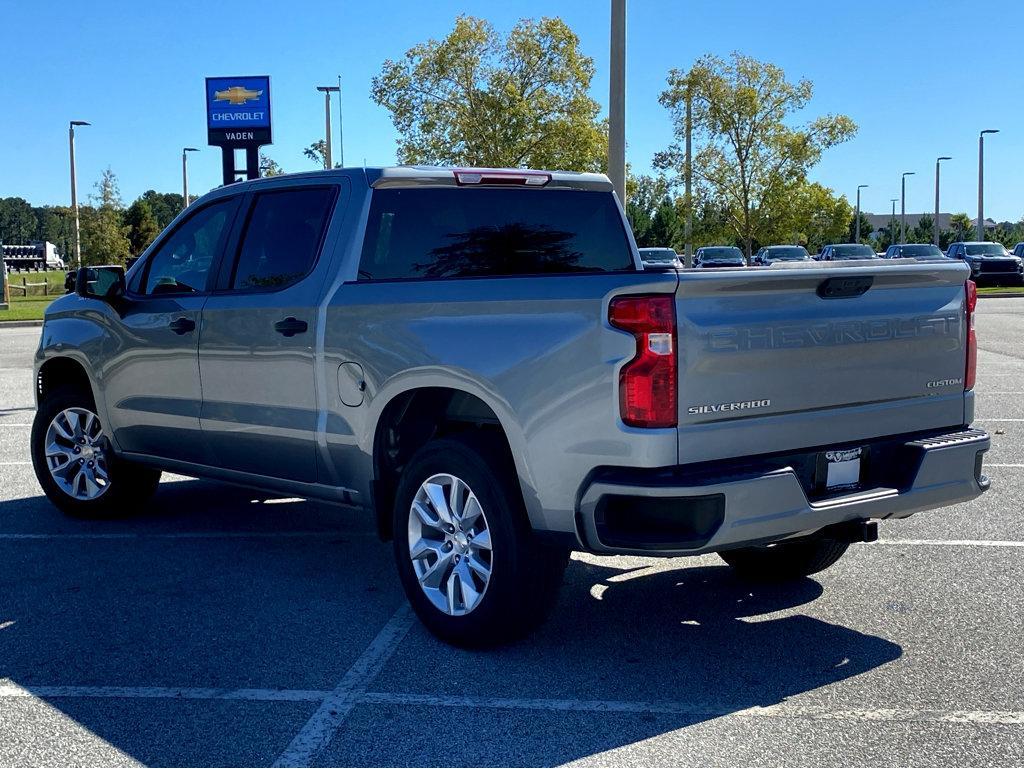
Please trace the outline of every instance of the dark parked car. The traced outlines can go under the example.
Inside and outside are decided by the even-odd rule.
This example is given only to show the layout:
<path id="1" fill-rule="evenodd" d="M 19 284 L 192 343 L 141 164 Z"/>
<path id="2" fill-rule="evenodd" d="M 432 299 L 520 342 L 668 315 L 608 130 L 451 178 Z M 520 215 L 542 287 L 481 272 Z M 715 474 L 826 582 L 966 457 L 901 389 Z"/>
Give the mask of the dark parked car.
<path id="1" fill-rule="evenodd" d="M 1010 254 L 1002 244 L 989 242 L 953 242 L 946 253 L 948 257 L 964 261 L 970 266 L 972 279 L 977 283 L 1024 285 L 1024 259 Z"/>
<path id="2" fill-rule="evenodd" d="M 1024 242 L 1018 242 L 1014 247 L 1011 252 L 1013 256 L 1024 258 Z"/>
<path id="3" fill-rule="evenodd" d="M 811 261 L 811 256 L 803 246 L 784 245 L 762 247 L 753 258 L 752 263 L 756 265 L 768 266 L 776 262 L 802 262 Z"/>
<path id="4" fill-rule="evenodd" d="M 862 244 L 834 244 L 824 246 L 821 251 L 815 258 L 820 261 L 835 261 L 873 259 L 879 258 L 870 246 Z"/>
<path id="5" fill-rule="evenodd" d="M 742 251 L 738 247 L 723 246 L 699 247 L 694 256 L 694 267 L 702 268 L 735 267 L 742 267 L 746 266 Z"/>
<path id="6" fill-rule="evenodd" d="M 912 258 L 920 260 L 926 260 L 943 259 L 947 258 L 938 247 L 932 244 L 895 244 L 888 247 L 882 258 L 888 259 L 907 258 Z"/>

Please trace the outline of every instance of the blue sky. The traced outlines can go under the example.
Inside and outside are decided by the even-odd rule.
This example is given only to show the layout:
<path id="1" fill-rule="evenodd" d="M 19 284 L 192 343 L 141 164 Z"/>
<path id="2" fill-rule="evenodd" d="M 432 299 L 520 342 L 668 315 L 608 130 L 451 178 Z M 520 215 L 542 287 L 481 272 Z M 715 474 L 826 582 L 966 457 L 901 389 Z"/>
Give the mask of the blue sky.
<path id="1" fill-rule="evenodd" d="M 368 83 L 386 57 L 398 57 L 415 42 L 444 35 L 459 12 L 482 16 L 504 31 L 522 17 L 560 15 L 578 32 L 583 48 L 598 64 L 592 94 L 603 105 L 607 103 L 608 0 L 488 2 L 484 0 L 398 0 L 311 2 L 64 2 L 0 0 L 0 196 L 20 195 L 34 204 L 68 204 L 67 120 L 74 118 L 93 122 L 78 137 L 79 195 L 84 196 L 108 164 L 118 174 L 126 201 L 146 190 L 180 191 L 180 148 L 189 144 L 203 149 L 190 158 L 190 190 L 202 193 L 220 182 L 219 150 L 205 145 L 203 86 L 206 75 L 270 74 L 272 78 L 275 142 L 267 151 L 288 171 L 313 169 L 300 150 L 323 135 L 323 98 L 313 87 L 343 78 L 345 155 L 347 165 L 394 163 L 395 133 L 386 112 L 371 102 Z M 671 141 L 670 118 L 657 101 L 670 67 L 686 68 L 705 51 L 725 55 L 734 49 L 782 65 L 790 78 L 809 77 L 816 85 L 808 116 L 845 111 L 861 128 L 855 140 L 828 152 L 811 176 L 851 198 L 857 184 L 868 184 L 861 203 L 865 211 L 887 212 L 903 171 L 917 171 L 908 182 L 908 211 L 932 210 L 935 156 L 953 155 L 943 166 L 943 209 L 976 214 L 977 132 L 983 127 L 1003 130 L 986 141 L 986 214 L 1000 220 L 1024 216 L 1022 58 L 1018 39 L 1024 24 L 1024 3 L 1014 0 L 943 2 L 863 0 L 857 4 L 799 0 L 748 2 L 724 0 L 628 0 L 627 157 L 636 171 L 648 171 L 653 154 Z"/>

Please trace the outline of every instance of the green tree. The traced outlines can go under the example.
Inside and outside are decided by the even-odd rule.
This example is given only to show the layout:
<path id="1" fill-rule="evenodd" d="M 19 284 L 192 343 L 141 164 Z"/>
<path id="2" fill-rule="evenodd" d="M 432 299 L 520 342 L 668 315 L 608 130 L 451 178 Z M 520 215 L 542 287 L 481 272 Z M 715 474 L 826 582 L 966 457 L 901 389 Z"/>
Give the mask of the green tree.
<path id="1" fill-rule="evenodd" d="M 139 198 L 149 206 L 159 228 L 161 232 L 183 209 L 183 196 L 178 193 L 159 193 L 154 190 L 148 190 Z"/>
<path id="2" fill-rule="evenodd" d="M 37 221 L 31 205 L 21 197 L 10 197 L 8 198 L 0 198 L 0 242 L 10 244 L 24 244 L 35 237 L 37 226 Z"/>
<path id="3" fill-rule="evenodd" d="M 70 207 L 52 206 L 43 206 L 34 208 L 37 224 L 36 239 L 50 242 L 56 245 L 59 253 L 68 261 L 73 253 L 73 212 Z"/>
<path id="4" fill-rule="evenodd" d="M 823 151 L 854 136 L 857 126 L 845 115 L 826 115 L 794 128 L 788 124 L 794 114 L 804 110 L 812 97 L 814 87 L 806 78 L 794 84 L 786 80 L 783 69 L 736 52 L 727 61 L 712 55 L 703 56 L 687 73 L 674 68 L 668 75 L 668 86 L 659 99 L 672 115 L 675 139 L 668 149 L 656 155 L 656 166 L 681 172 L 685 155 L 685 110 L 688 97 L 692 100 L 693 131 L 695 150 L 692 164 L 694 176 L 728 209 L 730 225 L 750 256 L 755 241 L 763 240 L 764 230 L 776 218 L 768 206 L 781 202 L 781 190 L 805 179 L 807 171 L 817 163 Z"/>
<path id="5" fill-rule="evenodd" d="M 871 235 L 874 228 L 867 214 L 862 211 L 860 213 L 860 243 L 867 244 L 871 244 Z M 856 234 L 856 215 L 850 217 L 847 240 L 851 243 L 855 241 Z"/>
<path id="6" fill-rule="evenodd" d="M 969 241 L 973 239 L 975 235 L 975 223 L 964 213 L 952 214 L 950 221 L 950 229 L 952 233 L 953 240 L 949 242 L 965 241 Z"/>
<path id="7" fill-rule="evenodd" d="M 131 248 L 128 238 L 129 227 L 124 223 L 123 208 L 117 177 L 108 167 L 95 185 L 95 193 L 90 197 L 93 205 L 80 209 L 82 252 L 82 263 L 86 265 L 95 264 L 123 264 L 130 253 Z"/>
<path id="8" fill-rule="evenodd" d="M 932 243 L 934 232 L 934 217 L 928 214 L 923 214 L 919 219 L 913 230 L 909 233 L 911 242 L 918 243 Z"/>
<path id="9" fill-rule="evenodd" d="M 278 163 L 267 155 L 261 152 L 259 156 L 259 172 L 261 177 L 270 177 L 284 174 L 285 172 Z"/>
<path id="10" fill-rule="evenodd" d="M 627 177 L 627 201 L 625 211 L 633 231 L 634 237 L 639 247 L 652 245 L 650 236 L 655 214 L 658 208 L 669 193 L 669 186 L 665 177 L 635 176 Z"/>
<path id="11" fill-rule="evenodd" d="M 123 219 L 128 227 L 128 238 L 132 254 L 137 256 L 145 250 L 161 231 L 154 216 L 150 205 L 144 200 L 139 198 L 127 210 Z"/>
<path id="12" fill-rule="evenodd" d="M 325 161 L 327 145 L 325 139 L 321 139 L 314 142 L 303 150 L 303 154 L 321 168 L 325 168 Z M 341 167 L 340 163 L 336 163 L 332 166 L 337 169 Z"/>
<path id="13" fill-rule="evenodd" d="M 607 136 L 604 124 L 598 118 L 600 106 L 588 95 L 594 71 L 594 61 L 580 51 L 578 36 L 560 19 L 520 20 L 505 37 L 498 34 L 487 21 L 462 15 L 446 38 L 413 46 L 400 61 L 387 60 L 371 84 L 374 101 L 388 110 L 399 133 L 398 154 L 400 162 L 474 166 L 554 168 L 583 171 L 602 169 L 606 161 Z"/>

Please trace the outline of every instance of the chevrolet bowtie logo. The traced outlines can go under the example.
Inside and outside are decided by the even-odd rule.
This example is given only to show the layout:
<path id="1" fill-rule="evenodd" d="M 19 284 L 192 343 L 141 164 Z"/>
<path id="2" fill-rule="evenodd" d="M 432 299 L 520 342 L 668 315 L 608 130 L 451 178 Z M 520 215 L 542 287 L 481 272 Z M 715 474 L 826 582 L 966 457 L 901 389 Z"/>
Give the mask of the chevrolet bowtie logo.
<path id="1" fill-rule="evenodd" d="M 233 86 L 225 90 L 215 91 L 215 101 L 226 101 L 233 105 L 240 105 L 244 104 L 248 101 L 258 99 L 262 94 L 263 90 L 253 90 L 247 89 L 241 86 Z"/>

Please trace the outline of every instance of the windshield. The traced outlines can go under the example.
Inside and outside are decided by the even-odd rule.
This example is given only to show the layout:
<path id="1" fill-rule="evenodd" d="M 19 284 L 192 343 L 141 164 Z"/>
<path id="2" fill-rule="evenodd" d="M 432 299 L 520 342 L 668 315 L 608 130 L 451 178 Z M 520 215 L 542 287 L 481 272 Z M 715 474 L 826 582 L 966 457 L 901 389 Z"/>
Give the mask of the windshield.
<path id="1" fill-rule="evenodd" d="M 774 260 L 805 260 L 810 258 L 808 253 L 803 247 L 795 246 L 790 246 L 786 247 L 771 247 L 767 249 L 767 257 Z"/>
<path id="2" fill-rule="evenodd" d="M 739 248 L 733 247 L 710 247 L 701 249 L 701 261 L 742 261 L 743 257 L 742 253 Z"/>
<path id="3" fill-rule="evenodd" d="M 912 257 L 916 258 L 925 257 L 943 257 L 943 254 L 937 246 L 933 245 L 912 244 L 902 246 L 901 253 L 903 257 Z"/>
<path id="4" fill-rule="evenodd" d="M 997 243 L 980 243 L 976 244 L 966 244 L 966 252 L 968 256 L 978 255 L 987 256 L 1004 256 L 1008 254 L 1005 247 Z"/>
<path id="5" fill-rule="evenodd" d="M 877 258 L 877 256 L 871 247 L 863 244 L 848 244 L 833 246 L 833 257 L 836 259 L 854 259 Z"/>
<path id="6" fill-rule="evenodd" d="M 643 261 L 665 263 L 673 262 L 677 259 L 677 255 L 675 251 L 671 249 L 661 248 L 641 248 L 640 255 Z"/>

